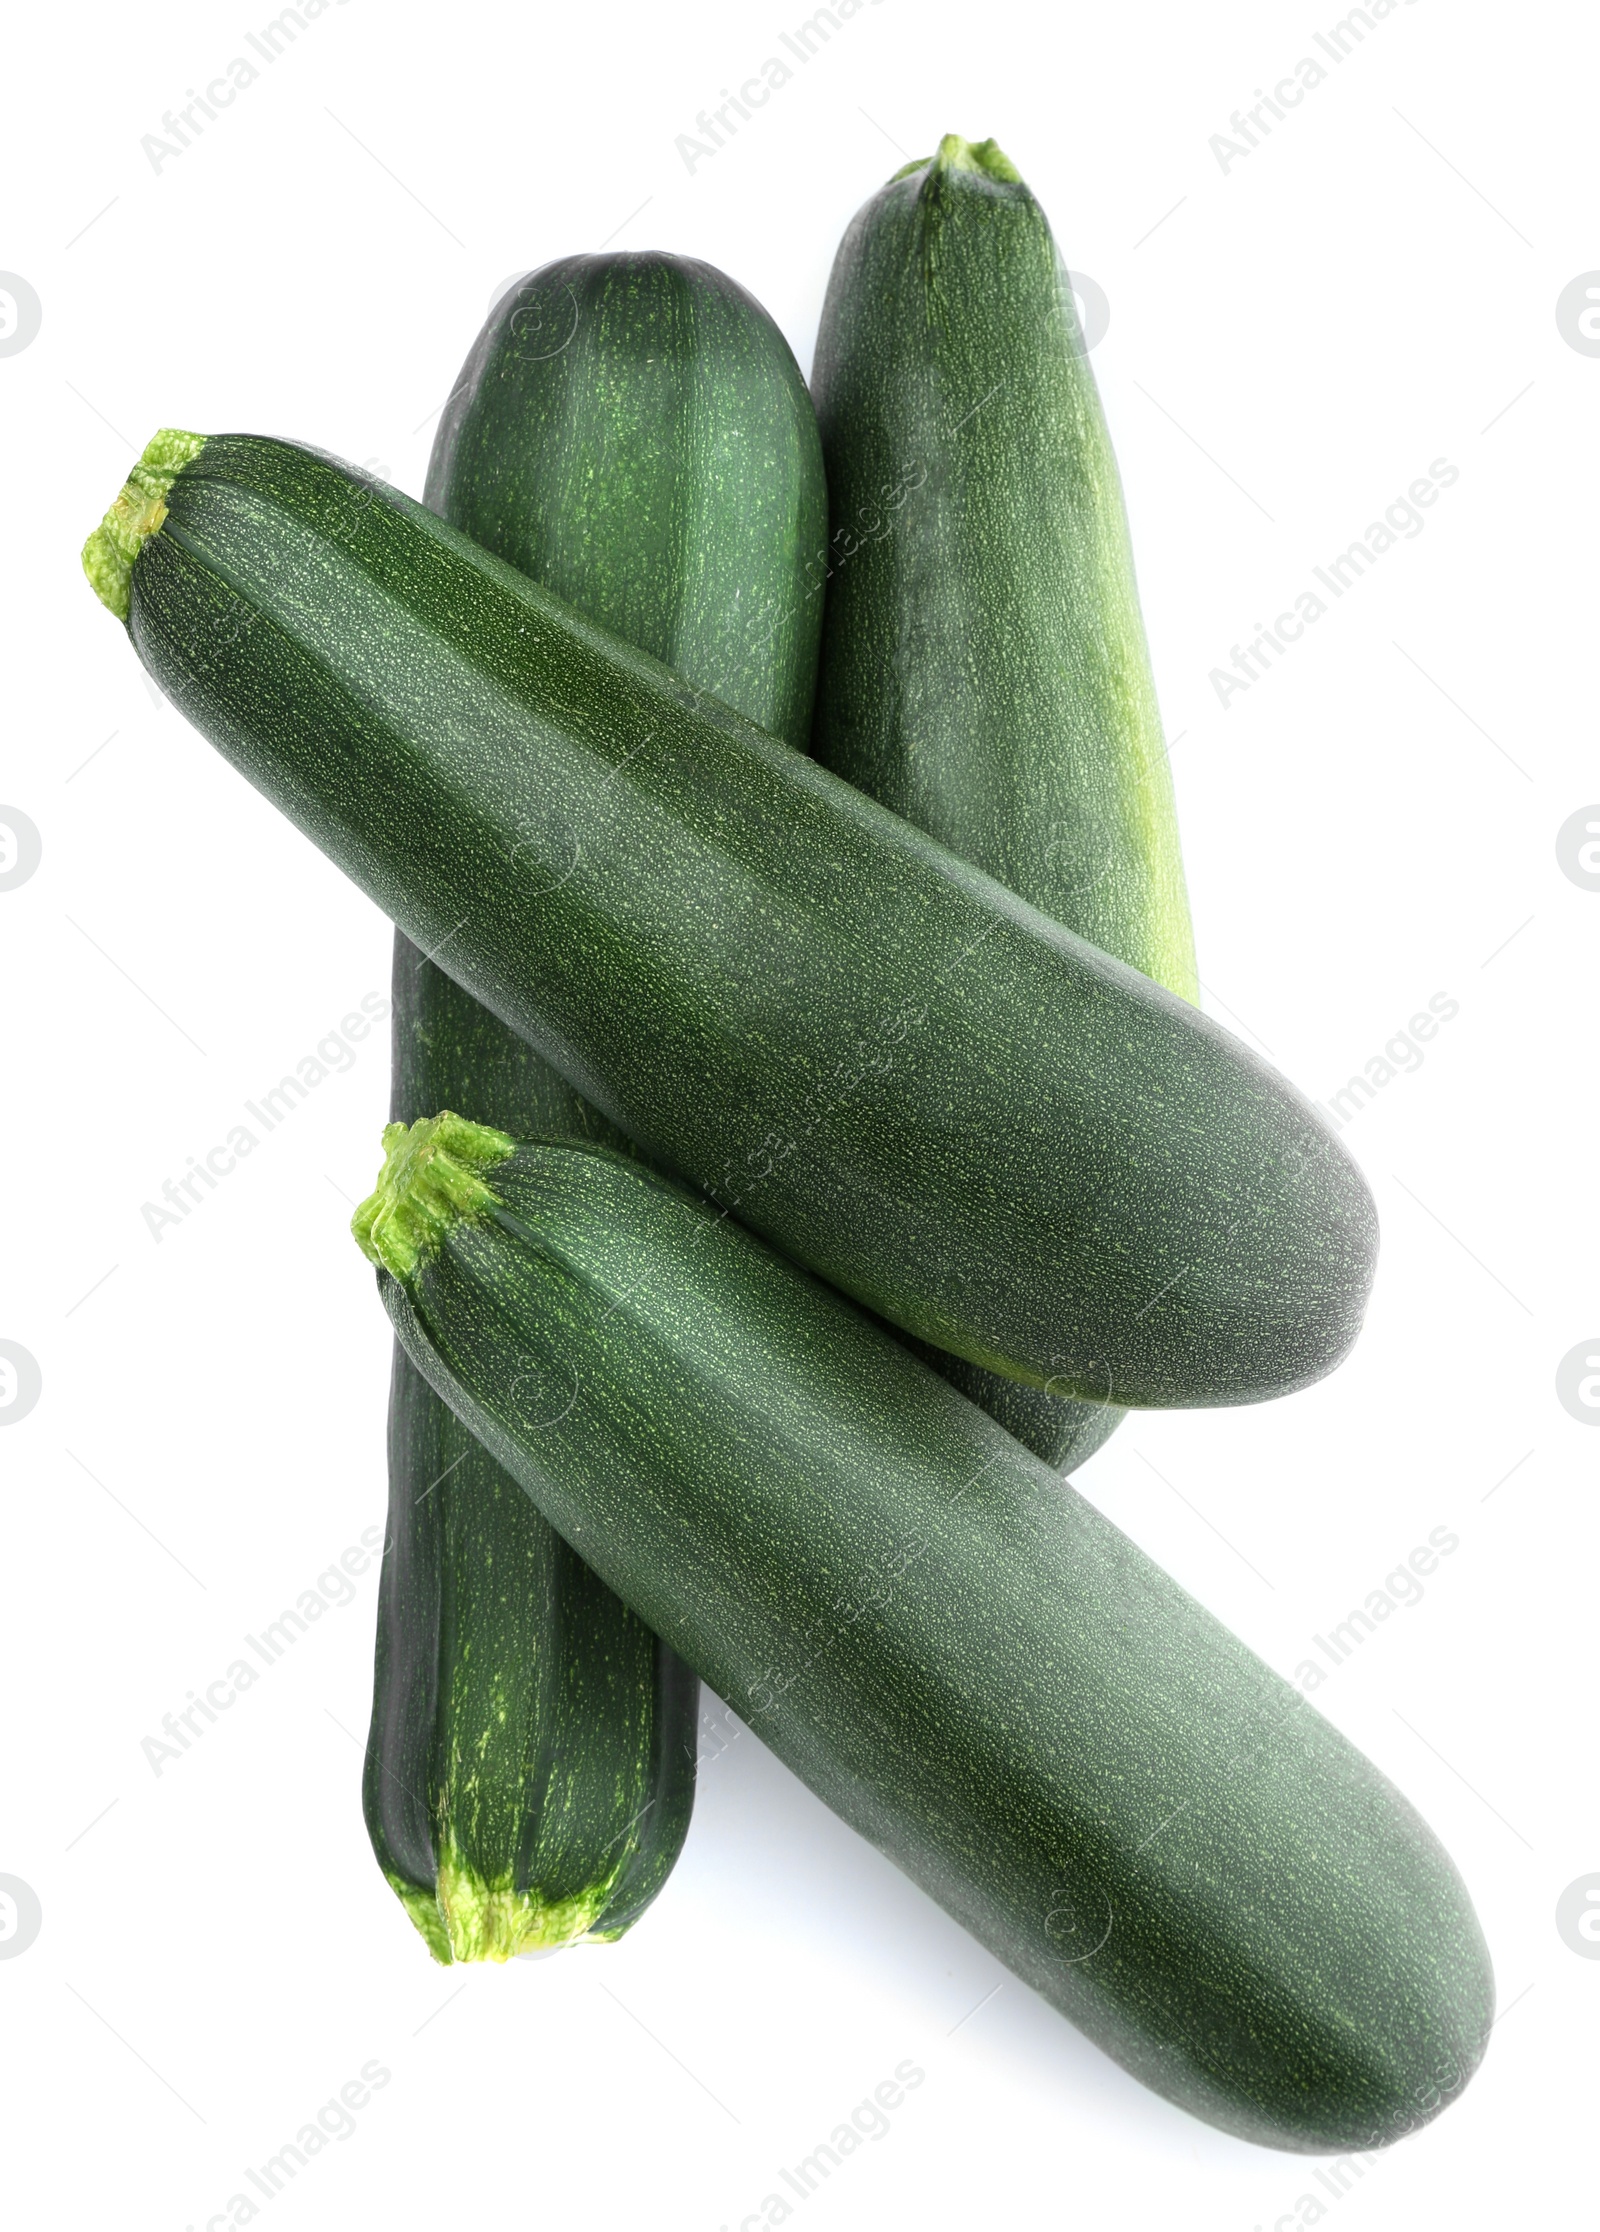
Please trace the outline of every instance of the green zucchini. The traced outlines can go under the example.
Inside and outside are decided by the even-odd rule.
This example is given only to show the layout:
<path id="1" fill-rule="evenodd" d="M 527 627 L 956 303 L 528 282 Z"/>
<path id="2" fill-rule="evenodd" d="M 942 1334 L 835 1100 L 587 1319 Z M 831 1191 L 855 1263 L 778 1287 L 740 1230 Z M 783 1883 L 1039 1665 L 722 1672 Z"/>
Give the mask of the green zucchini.
<path id="1" fill-rule="evenodd" d="M 1375 1262 L 1376 1214 L 1357 1167 L 1307 1102 L 1236 1040 L 1148 979 L 1084 943 L 861 793 L 602 630 L 405 497 L 302 447 L 255 436 L 159 436 L 86 551 L 86 567 L 159 685 L 216 746 L 345 869 L 417 946 L 525 1038 L 646 1152 L 895 1325 L 973 1362 L 1054 1391 L 1153 1407 L 1256 1401 L 1308 1384 L 1338 1363 L 1357 1334 Z"/>
<path id="2" fill-rule="evenodd" d="M 821 613 L 812 589 L 826 536 L 827 501 L 816 422 L 804 381 L 785 339 L 755 298 L 714 267 L 675 255 L 614 253 L 569 256 L 528 275 L 502 299 L 481 333 L 446 406 L 430 465 L 424 500 L 444 519 L 591 619 L 783 740 L 804 749 L 810 727 Z"/>
<path id="3" fill-rule="evenodd" d="M 1068 280 L 1044 212 L 997 147 L 948 136 L 932 159 L 908 165 L 855 216 L 836 255 L 822 314 L 812 379 L 833 505 L 824 640 L 813 748 L 818 759 L 1091 943 L 1194 1002 L 1198 984 L 1170 774 L 1141 618 L 1119 476 Z M 938 1367 L 1052 1464 L 1078 1463 L 1105 1439 L 1121 1414 L 1109 1406 L 1060 1401 L 951 1359 Z"/>
<path id="4" fill-rule="evenodd" d="M 378 1616 L 374 1705 L 362 1786 L 369 1836 L 387 1879 L 439 1961 L 493 1960 L 621 1935 L 655 1897 L 677 1858 L 692 1810 L 698 1679 L 589 1569 L 407 1360 L 394 1373 L 389 1423 L 391 1501 Z"/>
<path id="5" fill-rule="evenodd" d="M 364 1796 L 369 1834 L 386 1875 L 441 1958 L 491 1957 L 623 1933 L 661 1889 L 679 1853 L 693 1803 L 698 1681 L 584 1565 L 396 1347 L 390 1414 L 390 1498 Z M 666 255 L 570 257 L 527 276 L 491 313 L 446 407 L 430 466 L 425 501 L 461 531 L 775 733 L 803 744 L 809 723 L 820 614 L 806 571 L 825 541 L 826 500 L 814 414 L 792 353 L 759 304 L 712 268 Z M 398 932 L 394 958 L 394 1119 L 408 1123 L 447 1103 L 503 1129 L 626 1142 L 545 1062 Z"/>
<path id="6" fill-rule="evenodd" d="M 603 1147 L 528 1143 L 446 1116 L 385 1133 L 386 1167 L 353 1224 L 403 1344 L 426 1376 L 539 1504 L 548 1519 L 812 1789 L 1132 2073 L 1189 2110 L 1245 2138 L 1305 2152 L 1378 2146 L 1416 2129 L 1465 2083 L 1483 2050 L 1493 2010 L 1490 1964 L 1468 1897 L 1448 1858 L 1404 1799 L 1331 1726 L 1038 1459 L 846 1300 L 704 1204 Z"/>

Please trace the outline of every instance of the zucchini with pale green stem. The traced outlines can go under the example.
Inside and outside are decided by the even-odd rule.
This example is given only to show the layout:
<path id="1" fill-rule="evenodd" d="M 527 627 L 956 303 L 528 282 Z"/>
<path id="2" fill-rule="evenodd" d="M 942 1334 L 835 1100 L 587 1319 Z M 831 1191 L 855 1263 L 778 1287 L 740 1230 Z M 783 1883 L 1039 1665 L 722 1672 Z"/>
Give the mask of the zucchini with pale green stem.
<path id="1" fill-rule="evenodd" d="M 828 474 L 833 523 L 814 749 L 818 759 L 1088 941 L 1193 1002 L 1198 986 L 1170 773 L 1141 618 L 1120 479 L 1066 271 L 1043 210 L 996 144 L 945 137 L 934 158 L 906 165 L 852 220 L 833 262 L 811 375 Z M 1100 1445 L 1121 1415 L 1113 1406 L 1059 1401 L 954 1360 L 939 1368 L 1050 1461 L 1073 1465 Z"/>
<path id="2" fill-rule="evenodd" d="M 521 1142 L 446 1114 L 388 1134 L 380 1184 L 353 1222 L 399 1336 L 421 1371 L 605 1581 L 724 1698 L 805 1782 L 1023 1978 L 1137 2076 L 1193 2113 L 1253 2141 L 1315 2153 L 1381 2145 L 1419 2127 L 1466 2083 L 1486 2044 L 1494 1996 L 1486 1947 L 1461 1880 L 1426 1826 L 1373 1765 L 1045 1465 L 852 1304 L 702 1202 L 600 1146 Z"/>
<path id="3" fill-rule="evenodd" d="M 1245 1046 L 1158 985 L 1086 943 L 880 805 L 605 631 L 402 495 L 292 443 L 225 434 L 191 447 L 131 537 L 121 518 L 93 539 L 87 562 L 149 671 L 180 710 L 364 889 L 410 939 L 541 1053 L 637 1145 L 832 1283 L 931 1345 L 1037 1387 L 1134 1406 L 1257 1402 L 1312 1383 L 1339 1362 L 1357 1335 L 1375 1265 L 1376 1214 L 1356 1165 L 1309 1104 Z"/>
<path id="4" fill-rule="evenodd" d="M 389 1426 L 390 1501 L 363 1800 L 370 1836 L 387 1877 L 440 1957 L 497 1957 L 626 1931 L 662 1888 L 681 1848 L 693 1801 L 698 1684 L 693 1674 L 597 1579 L 396 1348 Z M 808 573 L 825 539 L 826 497 L 810 397 L 785 341 L 757 302 L 712 267 L 663 254 L 571 256 L 524 277 L 491 312 L 446 406 L 427 479 L 429 507 L 585 613 L 798 746 L 809 728 L 820 613 Z M 448 1104 L 506 1130 L 626 1142 L 545 1060 L 397 933 L 393 977 L 393 1117 L 406 1123 Z"/>

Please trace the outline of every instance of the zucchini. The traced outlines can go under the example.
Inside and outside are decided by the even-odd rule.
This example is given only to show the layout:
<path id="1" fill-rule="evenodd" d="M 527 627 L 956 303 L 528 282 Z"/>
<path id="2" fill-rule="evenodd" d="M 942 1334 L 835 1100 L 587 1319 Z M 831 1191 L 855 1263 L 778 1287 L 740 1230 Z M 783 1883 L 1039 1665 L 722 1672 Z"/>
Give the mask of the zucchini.
<path id="1" fill-rule="evenodd" d="M 1330 1725 L 1040 1461 L 842 1297 L 703 1204 L 605 1148 L 516 1141 L 448 1115 L 386 1132 L 384 1172 L 353 1223 L 402 1342 L 423 1373 L 539 1504 L 547 1518 L 809 1786 L 1050 2002 L 1159 2093 L 1241 2137 L 1304 2152 L 1377 2146 L 1414 2130 L 1460 2089 L 1483 2053 L 1493 1985 L 1481 1932 L 1453 1865 L 1406 1801 Z"/>
<path id="2" fill-rule="evenodd" d="M 591 619 L 788 743 L 806 746 L 814 693 L 820 612 L 811 590 L 826 537 L 826 494 L 816 422 L 805 383 L 783 336 L 756 299 L 715 267 L 673 255 L 612 253 L 565 257 L 525 277 L 492 312 L 447 403 L 430 464 L 424 501 L 445 520 Z"/>
<path id="3" fill-rule="evenodd" d="M 86 551 L 86 567 L 156 681 L 193 723 L 358 882 L 411 939 L 546 1057 L 634 1142 L 858 1300 L 935 1346 L 1039 1387 L 1137 1406 L 1258 1401 L 1310 1383 L 1339 1361 L 1357 1334 L 1376 1255 L 1376 1214 L 1358 1170 L 1307 1101 L 1208 1018 L 1051 921 L 850 786 L 600 629 L 402 495 L 301 447 L 256 436 L 159 436 Z"/>
<path id="4" fill-rule="evenodd" d="M 489 1960 L 620 1936 L 656 1896 L 678 1856 L 692 1810 L 698 1679 L 594 1574 L 407 1361 L 395 1370 L 389 1415 L 390 1522 L 381 1579 L 373 1714 L 363 1777 L 363 1805 L 372 1846 L 386 1877 L 438 1961 Z"/>
<path id="5" fill-rule="evenodd" d="M 390 1410 L 388 1547 L 382 1571 L 373 1712 L 363 1788 L 368 1832 L 387 1877 L 441 1959 L 488 1958 L 623 1933 L 664 1885 L 686 1834 L 693 1798 L 698 1681 L 584 1565 L 396 1347 Z M 493 311 L 463 368 L 435 441 L 425 501 L 452 525 L 775 733 L 803 743 L 809 722 L 820 614 L 803 570 L 824 544 L 826 503 L 816 425 L 803 381 L 781 334 L 750 296 L 710 267 L 659 254 L 570 257 L 527 276 Z M 394 1119 L 407 1123 L 447 1103 L 505 1129 L 626 1142 L 557 1072 L 397 932 L 394 971 Z"/>
<path id="6" fill-rule="evenodd" d="M 907 165 L 854 217 L 837 252 L 823 308 L 812 379 L 834 513 L 814 748 L 819 760 L 1092 944 L 1193 1002 L 1199 989 L 1172 787 L 1139 607 L 1120 479 L 1064 267 L 1043 211 L 997 146 L 946 136 L 933 159 Z M 938 1367 L 1052 1464 L 1079 1463 L 1116 1425 L 1116 1409 L 1056 1400 L 951 1359 Z"/>

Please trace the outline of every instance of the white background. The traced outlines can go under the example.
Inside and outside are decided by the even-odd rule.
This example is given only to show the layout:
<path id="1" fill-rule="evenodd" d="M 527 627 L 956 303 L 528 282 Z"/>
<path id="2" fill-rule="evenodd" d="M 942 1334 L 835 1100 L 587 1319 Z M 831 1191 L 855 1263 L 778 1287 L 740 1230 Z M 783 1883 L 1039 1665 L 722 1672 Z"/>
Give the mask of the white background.
<path id="1" fill-rule="evenodd" d="M 860 11 L 727 147 L 689 172 L 673 143 L 810 11 L 776 6 L 540 10 L 350 0 L 330 8 L 185 152 L 154 169 L 139 143 L 261 27 L 242 6 L 31 12 L 10 31 L 0 262 L 38 293 L 39 335 L 0 361 L 7 481 L 4 800 L 41 830 L 43 865 L 0 900 L 6 1058 L 0 1332 L 38 1359 L 43 1396 L 4 1433 L 1 1864 L 40 1899 L 38 1941 L 0 1966 L 1 2175 L 20 2223 L 200 2229 L 368 2061 L 390 2080 L 269 2210 L 275 2225 L 736 2226 L 903 2059 L 926 2081 L 797 2215 L 820 2225 L 1490 2226 L 1584 2208 L 1599 1966 L 1561 1941 L 1556 1898 L 1600 1863 L 1593 1748 L 1594 1430 L 1557 1401 L 1557 1365 L 1597 1335 L 1593 1016 L 1600 897 L 1562 872 L 1556 832 L 1599 794 L 1592 679 L 1597 359 L 1557 330 L 1557 296 L 1600 261 L 1593 173 L 1594 26 L 1579 7 L 1401 4 L 1254 152 L 1223 169 L 1208 143 L 1337 18 L 1310 5 L 1040 10 L 883 0 Z M 1178 789 L 1208 1006 L 1324 1100 L 1440 993 L 1460 1012 L 1347 1128 L 1381 1205 L 1385 1250 L 1364 1342 L 1331 1382 L 1265 1409 L 1134 1417 L 1081 1477 L 1082 1490 L 1285 1674 L 1437 1526 L 1460 1548 L 1317 1692 L 1317 1703 L 1413 1797 L 1461 1865 L 1491 1941 L 1504 2013 L 1480 2075 L 1440 2122 L 1330 2190 L 1308 2162 L 1229 2140 L 1141 2091 L 808 1796 L 746 1733 L 707 1762 L 688 1847 L 664 1896 L 626 1943 L 497 1970 L 436 1970 L 371 1860 L 358 1807 L 374 1603 L 371 1575 L 181 1759 L 154 1776 L 140 1744 L 383 1514 L 387 1329 L 345 1220 L 373 1176 L 388 1084 L 381 1033 L 158 1245 L 140 1209 L 388 974 L 387 924 L 153 695 L 78 571 L 78 546 L 160 424 L 307 438 L 420 493 L 435 413 L 501 280 L 607 238 L 710 258 L 757 292 L 808 366 L 828 265 L 845 220 L 894 168 L 950 130 L 999 138 L 1112 308 L 1095 359 L 1122 465 Z M 1460 480 L 1265 680 L 1221 706 L 1209 673 L 1441 456 Z"/>

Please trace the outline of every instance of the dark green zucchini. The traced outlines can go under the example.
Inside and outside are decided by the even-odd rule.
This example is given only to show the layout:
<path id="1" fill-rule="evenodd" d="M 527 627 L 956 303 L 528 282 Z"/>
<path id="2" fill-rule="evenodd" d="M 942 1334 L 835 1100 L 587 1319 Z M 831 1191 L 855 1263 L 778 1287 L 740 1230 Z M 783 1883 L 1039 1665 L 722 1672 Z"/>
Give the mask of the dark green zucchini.
<path id="1" fill-rule="evenodd" d="M 948 136 L 932 159 L 907 166 L 853 218 L 833 263 L 811 376 L 833 504 L 824 641 L 813 748 L 818 759 L 1082 937 L 1193 1002 L 1198 986 L 1171 780 L 1144 635 L 1119 476 L 1066 272 L 1043 211 L 992 140 L 977 145 Z M 1052 1464 L 1074 1465 L 1104 1441 L 1121 1414 L 1112 1407 L 1057 1400 L 929 1351 L 928 1359 Z"/>
<path id="2" fill-rule="evenodd" d="M 1358 1331 L 1376 1256 L 1374 1205 L 1354 1163 L 1304 1099 L 1210 1019 L 1062 928 L 878 804 L 599 628 L 408 499 L 295 444 L 231 435 L 158 439 L 86 553 L 86 566 L 160 686 L 214 744 L 344 867 L 411 939 L 536 1048 L 637 1144 L 833 1283 L 932 1345 L 1039 1387 L 1138 1406 L 1247 1403 L 1304 1386 L 1339 1362 Z"/>
<path id="3" fill-rule="evenodd" d="M 433 1948 L 447 1958 L 502 1957 L 538 1947 L 620 1935 L 658 1893 L 678 1855 L 693 1806 L 697 1678 L 594 1576 L 396 1348 L 390 1415 L 390 1504 L 364 1792 L 367 1825 L 382 1867 Z M 825 494 L 812 406 L 787 344 L 757 303 L 714 269 L 661 254 L 571 257 L 528 276 L 496 307 L 468 358 L 441 423 L 426 487 L 428 505 L 476 541 L 775 733 L 803 745 L 809 723 L 820 610 L 806 589 L 825 536 Z M 546 1062 L 397 933 L 393 976 L 395 1120 L 408 1123 L 445 1104 L 506 1130 L 625 1142 Z"/>
<path id="4" fill-rule="evenodd" d="M 385 1133 L 386 1167 L 354 1223 L 400 1337 L 422 1371 L 610 1585 L 718 1691 L 811 1788 L 1123 2065 L 1173 2101 L 1247 2139 L 1308 2152 L 1377 2146 L 1414 2131 L 1463 2086 L 1483 2052 L 1493 2008 L 1490 1963 L 1464 1887 L 1427 1827 L 1374 1767 L 1071 1488 L 844 1298 L 694 1199 L 604 1148 L 514 1141 L 449 1116 Z"/>
<path id="5" fill-rule="evenodd" d="M 379 1603 L 374 1706 L 362 1791 L 369 1834 L 383 1872 L 438 1960 L 493 1960 L 622 1934 L 657 1894 L 678 1855 L 692 1808 L 698 1679 L 581 1560 L 407 1360 L 395 1373 L 389 1420 L 391 1508 Z"/>
<path id="6" fill-rule="evenodd" d="M 804 381 L 782 334 L 750 294 L 712 266 L 672 255 L 611 253 L 566 257 L 526 276 L 492 312 L 446 405 L 430 464 L 424 500 L 440 516 L 614 635 L 661 660 L 694 689 L 723 700 L 773 735 L 803 749 L 809 737 L 821 613 L 813 588 L 826 536 L 826 495 L 816 423 Z"/>

